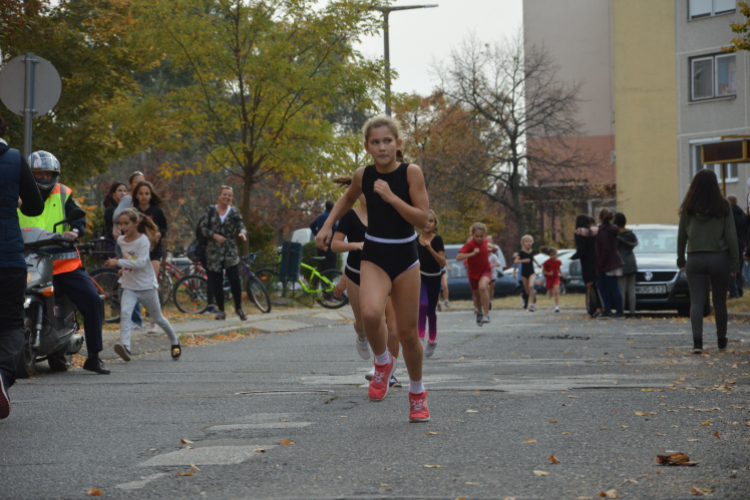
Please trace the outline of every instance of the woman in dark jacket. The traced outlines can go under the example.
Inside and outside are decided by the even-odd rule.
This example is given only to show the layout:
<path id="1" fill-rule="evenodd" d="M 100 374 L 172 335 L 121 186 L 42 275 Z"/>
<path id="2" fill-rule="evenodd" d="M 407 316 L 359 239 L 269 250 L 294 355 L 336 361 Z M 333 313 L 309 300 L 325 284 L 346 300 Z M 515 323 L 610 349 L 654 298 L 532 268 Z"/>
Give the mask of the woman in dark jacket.
<path id="1" fill-rule="evenodd" d="M 614 217 L 614 223 L 618 227 L 619 233 L 617 237 L 617 243 L 618 251 L 624 263 L 623 270 L 623 276 L 618 277 L 618 287 L 623 300 L 623 308 L 626 295 L 631 317 L 635 315 L 636 299 L 636 291 L 635 284 L 636 280 L 637 264 L 634 249 L 638 244 L 638 239 L 634 232 L 626 227 L 626 218 L 623 213 L 617 212 Z"/>
<path id="2" fill-rule="evenodd" d="M 40 216 L 44 209 L 44 204 L 29 166 L 18 150 L 10 148 L 3 138 L 6 131 L 6 125 L 0 116 L 0 231 L 3 235 L 0 245 L 0 419 L 8 418 L 10 411 L 10 402 L 7 391 L 14 384 L 16 377 L 16 367 L 24 342 L 24 304 L 27 279 L 27 267 L 23 252 L 24 244 L 18 216 L 19 196 L 21 201 L 20 210 L 22 214 L 29 216 Z"/>
<path id="3" fill-rule="evenodd" d="M 598 294 L 596 287 L 596 255 L 595 238 L 598 231 L 597 227 L 591 227 L 593 219 L 585 214 L 579 214 L 576 219 L 576 229 L 575 233 L 576 251 L 570 260 L 580 260 L 583 281 L 587 286 L 587 310 L 593 318 L 600 313 Z"/>
<path id="4" fill-rule="evenodd" d="M 617 237 L 619 233 L 618 227 L 612 223 L 615 214 L 610 210 L 605 208 L 599 212 L 600 225 L 596 238 L 596 246 L 597 260 L 596 268 L 598 275 L 598 286 L 602 299 L 603 305 L 602 318 L 620 318 L 624 316 L 622 297 L 619 290 L 617 278 L 623 275 L 623 269 L 624 263 L 617 249 Z M 616 314 L 612 316 L 611 311 L 613 304 L 616 310 Z"/>
<path id="5" fill-rule="evenodd" d="M 124 182 L 116 181 L 111 184 L 107 195 L 104 200 L 103 205 L 106 209 L 104 215 L 104 220 L 106 231 L 105 237 L 106 239 L 105 249 L 113 254 L 110 256 L 115 256 L 116 238 L 120 235 L 119 226 L 116 230 L 117 234 L 114 234 L 115 229 L 113 217 L 116 209 L 122 198 L 128 194 L 127 186 Z"/>
<path id="6" fill-rule="evenodd" d="M 691 300 L 691 309 L 690 314 L 694 345 L 693 354 L 703 353 L 703 306 L 706 300 L 707 286 L 710 279 L 716 321 L 718 348 L 721 352 L 727 347 L 727 309 L 726 302 L 730 276 L 739 272 L 739 248 L 733 214 L 727 201 L 722 196 L 715 173 L 708 169 L 702 169 L 695 175 L 681 206 L 678 230 L 677 267 L 686 270 Z M 687 246 L 687 259 L 684 257 Z"/>

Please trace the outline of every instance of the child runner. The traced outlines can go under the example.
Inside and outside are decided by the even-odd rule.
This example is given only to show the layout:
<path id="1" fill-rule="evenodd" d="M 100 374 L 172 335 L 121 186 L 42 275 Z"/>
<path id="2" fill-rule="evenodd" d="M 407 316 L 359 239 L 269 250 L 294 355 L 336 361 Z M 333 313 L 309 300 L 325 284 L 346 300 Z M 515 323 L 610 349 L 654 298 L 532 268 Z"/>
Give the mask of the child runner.
<path id="1" fill-rule="evenodd" d="M 522 248 L 515 260 L 514 264 L 521 264 L 521 274 L 523 287 L 531 302 L 528 308 L 529 311 L 534 312 L 535 308 L 536 296 L 534 287 L 536 276 L 534 266 L 535 262 L 534 256 L 539 253 L 532 249 L 533 239 L 532 235 L 524 235 L 521 240 Z"/>
<path id="2" fill-rule="evenodd" d="M 476 311 L 476 322 L 479 327 L 490 322 L 489 313 L 489 301 L 488 284 L 492 277 L 492 270 L 490 266 L 488 244 L 485 238 L 486 228 L 485 224 L 477 222 L 472 225 L 471 230 L 472 237 L 459 251 L 456 260 L 460 261 L 467 260 L 469 282 Z"/>
<path id="3" fill-rule="evenodd" d="M 157 240 L 158 227 L 150 218 L 140 213 L 135 208 L 126 209 L 120 214 L 119 221 L 122 234 L 118 239 L 117 244 L 121 249 L 123 257 L 108 259 L 107 265 L 121 267 L 121 310 L 132 310 L 137 300 L 141 302 L 154 320 L 167 334 L 171 342 L 171 355 L 173 360 L 178 360 L 182 354 L 179 340 L 168 320 L 162 315 L 158 293 L 156 274 L 149 258 L 149 254 Z M 120 319 L 120 328 L 121 342 L 114 345 L 115 352 L 125 361 L 130 361 L 131 357 L 130 345 L 131 327 L 131 316 L 125 313 Z"/>
<path id="4" fill-rule="evenodd" d="M 496 280 L 499 271 L 502 271 L 502 263 L 496 252 L 500 252 L 499 247 L 493 244 L 493 238 L 489 234 L 486 238 L 488 242 L 489 258 L 490 265 L 492 269 L 492 276 L 488 285 L 489 301 L 489 309 L 492 310 L 492 300 L 494 296 Z"/>
<path id="5" fill-rule="evenodd" d="M 357 350 L 362 359 L 366 360 L 370 358 L 370 348 L 363 327 L 360 304 L 360 277 L 361 255 L 367 229 L 367 207 L 364 195 L 359 196 L 360 205 L 351 209 L 340 219 L 331 244 L 331 250 L 336 253 L 349 252 L 344 274 L 334 290 L 334 295 L 338 297 L 346 290 L 355 317 L 354 322 L 354 327 L 357 337 L 355 342 Z M 399 353 L 399 345 L 392 303 L 389 297 L 386 307 L 386 323 L 388 331 L 388 348 L 397 361 Z M 333 179 L 334 183 L 343 186 L 350 186 L 353 178 L 347 175 Z M 393 374 L 389 383 L 390 387 L 401 387 L 400 383 Z M 374 375 L 374 370 L 366 375 L 367 380 L 371 380 Z M 344 236 L 349 241 L 344 243 Z"/>
<path id="6" fill-rule="evenodd" d="M 427 224 L 429 204 L 422 171 L 417 165 L 397 161 L 396 152 L 401 146 L 398 123 L 390 117 L 381 115 L 371 118 L 363 127 L 365 149 L 372 156 L 374 164 L 357 170 L 347 191 L 338 201 L 316 238 L 317 247 L 327 250 L 332 233 L 332 227 L 353 205 L 361 194 L 365 194 L 368 216 L 368 227 L 362 252 L 361 273 L 360 305 L 365 333 L 375 356 L 375 374 L 367 392 L 372 401 L 381 401 L 387 396 L 390 378 L 395 368 L 395 359 L 388 351 L 383 311 L 390 293 L 393 301 L 399 338 L 410 379 L 409 399 L 410 403 L 410 422 L 429 421 L 429 414 L 422 377 L 423 349 L 417 333 L 420 286 L 415 226 L 423 227 Z"/>
<path id="7" fill-rule="evenodd" d="M 561 273 L 560 269 L 562 262 L 557 259 L 558 250 L 554 248 L 550 248 L 547 250 L 549 257 L 542 265 L 547 290 L 551 292 L 554 298 L 555 306 L 555 313 L 559 313 L 559 298 L 560 278 L 565 279 L 565 276 Z"/>
<path id="8" fill-rule="evenodd" d="M 450 308 L 449 296 L 448 279 L 448 275 L 450 272 L 450 267 L 446 265 L 444 268 L 444 272 L 441 277 L 442 295 L 443 293 L 444 304 L 446 308 Z"/>
<path id="9" fill-rule="evenodd" d="M 418 252 L 420 265 L 421 287 L 418 328 L 420 340 L 424 339 L 427 321 L 429 318 L 429 339 L 424 355 L 428 358 L 432 356 L 436 348 L 437 324 L 436 307 L 439 301 L 441 282 L 441 277 L 444 273 L 443 268 L 446 264 L 444 244 L 441 236 L 437 234 L 439 221 L 434 211 L 430 210 L 427 223 L 423 229 L 422 234 L 418 239 Z"/>

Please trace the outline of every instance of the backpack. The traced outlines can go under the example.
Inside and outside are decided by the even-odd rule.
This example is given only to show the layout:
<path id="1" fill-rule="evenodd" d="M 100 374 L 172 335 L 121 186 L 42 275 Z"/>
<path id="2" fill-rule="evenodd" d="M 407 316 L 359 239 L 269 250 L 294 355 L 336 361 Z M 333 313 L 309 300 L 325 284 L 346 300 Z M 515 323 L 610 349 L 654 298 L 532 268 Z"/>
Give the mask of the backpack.
<path id="1" fill-rule="evenodd" d="M 208 244 L 208 240 L 199 229 L 205 217 L 209 216 L 210 212 L 213 207 L 209 207 L 208 209 L 199 219 L 194 232 L 195 236 L 194 240 L 190 243 L 186 252 L 187 257 L 193 262 L 196 263 L 200 262 L 206 255 L 206 248 Z"/>

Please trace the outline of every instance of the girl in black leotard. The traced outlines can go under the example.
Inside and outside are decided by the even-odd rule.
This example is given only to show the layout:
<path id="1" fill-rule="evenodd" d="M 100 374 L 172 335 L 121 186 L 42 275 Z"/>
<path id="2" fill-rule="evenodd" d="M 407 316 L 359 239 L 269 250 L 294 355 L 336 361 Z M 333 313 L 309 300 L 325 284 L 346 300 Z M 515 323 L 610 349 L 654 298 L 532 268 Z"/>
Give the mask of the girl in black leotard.
<path id="1" fill-rule="evenodd" d="M 536 297 L 534 285 L 536 280 L 536 276 L 534 266 L 536 262 L 534 258 L 538 253 L 532 249 L 533 239 L 532 235 L 526 235 L 521 238 L 522 249 L 515 259 L 514 264 L 522 264 L 521 273 L 523 287 L 527 294 L 530 302 L 529 307 L 529 311 L 534 312 L 535 308 Z"/>
<path id="2" fill-rule="evenodd" d="M 355 171 L 351 187 L 339 200 L 316 238 L 317 247 L 327 250 L 332 231 L 332 226 L 350 209 L 361 193 L 365 194 L 368 212 L 368 229 L 362 255 L 360 301 L 365 332 L 375 357 L 375 374 L 368 390 L 369 399 L 376 401 L 384 399 L 387 393 L 390 375 L 395 367 L 395 360 L 386 347 L 386 331 L 382 313 L 390 293 L 393 301 L 399 338 L 410 379 L 410 422 L 429 421 L 425 390 L 422 381 L 423 350 L 417 331 L 420 285 L 415 226 L 424 228 L 428 219 L 429 202 L 421 169 L 416 165 L 398 162 L 396 152 L 401 146 L 398 124 L 391 117 L 377 116 L 368 121 L 363 128 L 366 150 L 372 157 L 375 164 Z"/>
<path id="3" fill-rule="evenodd" d="M 339 222 L 331 244 L 331 251 L 338 253 L 349 252 L 345 268 L 344 275 L 337 285 L 333 295 L 339 296 L 346 289 L 354 315 L 354 328 L 357 335 L 356 346 L 359 355 L 366 360 L 370 358 L 370 351 L 363 325 L 360 306 L 360 277 L 361 251 L 364 244 L 367 227 L 367 207 L 365 198 L 363 194 L 359 198 L 360 204 L 343 215 Z M 385 312 L 388 334 L 388 350 L 397 360 L 399 351 L 399 344 L 393 307 L 389 297 Z M 350 187 L 352 180 L 351 176 L 344 176 L 333 179 L 333 183 L 342 186 Z M 396 377 L 392 376 L 389 386 L 401 386 Z M 371 380 L 374 373 L 365 375 Z"/>

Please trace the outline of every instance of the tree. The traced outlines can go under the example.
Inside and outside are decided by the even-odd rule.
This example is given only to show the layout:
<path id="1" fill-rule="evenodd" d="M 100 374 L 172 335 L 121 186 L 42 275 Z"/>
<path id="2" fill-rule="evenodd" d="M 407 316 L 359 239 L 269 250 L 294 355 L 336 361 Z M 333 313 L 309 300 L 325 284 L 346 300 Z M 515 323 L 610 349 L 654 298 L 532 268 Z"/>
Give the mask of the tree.
<path id="1" fill-rule="evenodd" d="M 554 183 L 574 186 L 586 183 L 586 170 L 595 164 L 591 153 L 577 146 L 580 125 L 576 118 L 579 99 L 579 86 L 566 84 L 557 80 L 557 68 L 551 58 L 543 49 L 533 48 L 525 53 L 520 35 L 503 43 L 483 44 L 472 36 L 451 52 L 448 64 L 436 67 L 440 82 L 440 90 L 449 98 L 466 109 L 472 120 L 482 121 L 483 157 L 456 166 L 455 188 L 475 191 L 506 208 L 515 221 L 520 234 L 526 233 L 523 192 L 526 186 Z"/>
<path id="2" fill-rule="evenodd" d="M 27 52 L 32 52 L 50 61 L 60 74 L 62 81 L 62 96 L 54 109 L 46 115 L 35 119 L 33 123 L 33 148 L 53 152 L 63 166 L 64 182 L 74 185 L 80 184 L 88 176 L 105 170 L 110 162 L 139 149 L 138 140 L 124 141 L 118 133 L 117 115 L 130 113 L 121 97 L 123 92 L 135 92 L 137 88 L 132 74 L 141 68 L 140 60 L 125 46 L 125 36 L 135 23 L 129 14 L 129 3 L 124 0 L 60 0 L 54 6 L 45 1 L 25 1 L 2 0 L 0 8 L 0 27 L 9 29 L 0 29 L 1 64 Z M 8 112 L 2 113 L 9 126 L 9 142 L 19 146 L 23 141 L 23 123 L 21 118 Z"/>
<path id="3" fill-rule="evenodd" d="M 366 60 L 352 48 L 358 38 L 379 28 L 376 17 L 367 8 L 372 3 L 364 0 L 332 1 L 320 9 L 310 0 L 133 0 L 134 11 L 141 22 L 130 40 L 158 65 L 163 61 L 175 71 L 187 72 L 192 80 L 188 85 L 168 91 L 157 116 L 178 129 L 164 138 L 163 147 L 188 147 L 197 141 L 202 144 L 206 159 L 202 165 L 184 165 L 164 173 L 168 176 L 199 172 L 203 169 L 226 172 L 241 180 L 243 186 L 241 207 L 245 218 L 250 219 L 254 187 L 265 178 L 297 183 L 303 191 L 317 185 L 332 173 L 350 173 L 357 164 L 349 152 L 348 138 L 336 135 L 336 126 L 325 119 L 343 95 L 361 109 L 373 108 L 372 89 L 380 87 L 381 78 L 380 65 Z"/>
<path id="4" fill-rule="evenodd" d="M 730 25 L 733 32 L 741 36 L 732 40 L 729 47 L 723 47 L 722 50 L 726 52 L 737 52 L 741 50 L 750 51 L 750 5 L 746 2 L 741 1 L 737 3 L 740 11 L 745 17 L 745 22 L 739 23 L 733 23 Z"/>

